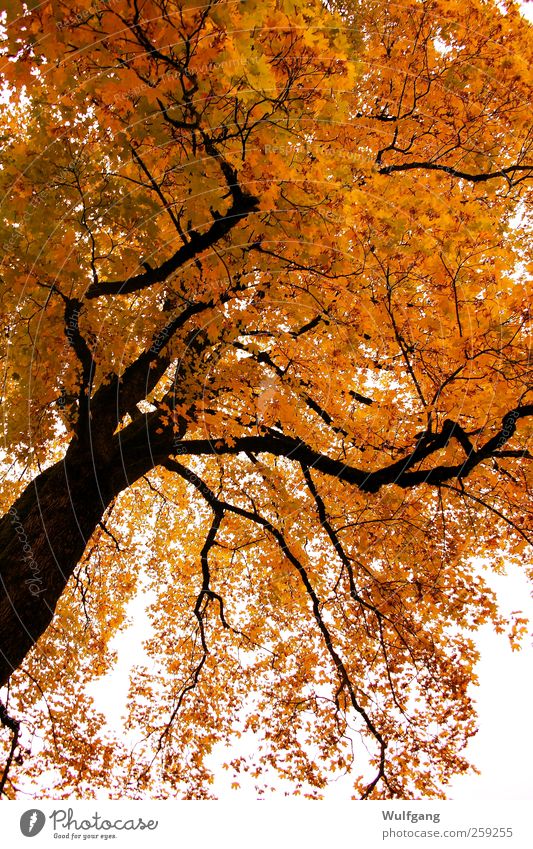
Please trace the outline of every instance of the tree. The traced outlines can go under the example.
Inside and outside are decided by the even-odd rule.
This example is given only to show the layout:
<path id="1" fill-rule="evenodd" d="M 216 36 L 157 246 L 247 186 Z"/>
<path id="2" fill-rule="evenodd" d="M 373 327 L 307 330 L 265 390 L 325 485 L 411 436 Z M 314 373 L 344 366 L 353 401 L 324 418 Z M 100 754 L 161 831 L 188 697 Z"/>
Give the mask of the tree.
<path id="1" fill-rule="evenodd" d="M 210 798 L 212 757 L 227 746 L 230 774 L 249 773 L 262 794 L 276 772 L 296 792 L 318 797 L 332 776 L 350 771 L 356 798 L 440 797 L 449 778 L 470 768 L 462 749 L 477 727 L 471 689 L 477 652 L 472 632 L 487 621 L 518 643 L 525 621 L 504 622 L 483 571 L 525 561 L 531 517 L 527 432 L 533 411 L 528 345 L 527 230 L 533 157 L 529 110 L 530 28 L 513 2 L 436 0 L 399 2 L 294 0 L 192 3 L 169 0 L 60 0 L 38 4 L 8 3 L 1 65 L 7 99 L 2 118 L 2 381 L 4 440 L 1 541 L 0 674 L 6 763 L 0 789 L 11 798 L 19 786 L 56 797 L 89 796 L 106 786 L 113 795 Z M 116 740 L 92 702 L 87 684 L 112 670 L 117 654 L 111 639 L 128 627 L 132 600 L 145 595 L 149 617 L 144 652 L 132 669 L 125 738 Z"/>

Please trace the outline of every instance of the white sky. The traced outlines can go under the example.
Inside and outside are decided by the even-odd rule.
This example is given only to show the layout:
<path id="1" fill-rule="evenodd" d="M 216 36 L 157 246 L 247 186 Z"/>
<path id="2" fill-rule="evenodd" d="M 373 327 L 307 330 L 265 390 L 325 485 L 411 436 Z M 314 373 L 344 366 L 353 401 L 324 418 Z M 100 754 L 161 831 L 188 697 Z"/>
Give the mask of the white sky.
<path id="1" fill-rule="evenodd" d="M 479 732 L 470 742 L 467 753 L 481 771 L 481 775 L 458 777 L 450 786 L 448 796 L 462 800 L 522 800 L 533 799 L 533 735 L 531 731 L 533 695 L 532 657 L 533 633 L 533 605 L 531 585 L 525 577 L 516 570 L 511 570 L 508 576 L 493 576 L 490 582 L 497 591 L 503 611 L 522 610 L 530 619 L 529 632 L 523 643 L 523 650 L 513 652 L 506 636 L 496 634 L 488 625 L 480 629 L 478 643 L 481 653 L 481 660 L 478 666 L 479 685 L 471 691 L 476 694 L 479 716 Z"/>
<path id="2" fill-rule="evenodd" d="M 491 575 L 488 581 L 498 594 L 502 612 L 521 611 L 530 618 L 528 634 L 522 641 L 522 651 L 512 651 L 507 636 L 494 632 L 491 626 L 483 626 L 478 633 L 478 643 L 482 657 L 478 667 L 479 686 L 472 686 L 471 693 L 478 706 L 478 733 L 470 742 L 466 754 L 482 773 L 457 777 L 447 788 L 447 797 L 462 801 L 475 800 L 533 800 L 533 735 L 531 731 L 531 706 L 533 702 L 533 678 L 531 671 L 533 636 L 533 602 L 531 585 L 523 573 L 514 566 L 507 575 Z M 148 620 L 142 612 L 148 597 L 141 591 L 129 609 L 136 626 L 117 637 L 113 644 L 119 656 L 115 670 L 88 688 L 95 701 L 95 706 L 106 714 L 112 727 L 118 729 L 127 698 L 129 670 L 134 663 L 141 662 L 141 642 L 147 635 Z M 219 799 L 248 801 L 257 798 L 250 782 L 241 781 L 241 791 L 231 790 L 231 774 L 220 767 L 213 789 Z M 343 780 L 332 783 L 325 794 L 328 801 L 347 801 L 352 793 L 351 783 Z M 227 758 L 221 753 L 220 764 Z"/>

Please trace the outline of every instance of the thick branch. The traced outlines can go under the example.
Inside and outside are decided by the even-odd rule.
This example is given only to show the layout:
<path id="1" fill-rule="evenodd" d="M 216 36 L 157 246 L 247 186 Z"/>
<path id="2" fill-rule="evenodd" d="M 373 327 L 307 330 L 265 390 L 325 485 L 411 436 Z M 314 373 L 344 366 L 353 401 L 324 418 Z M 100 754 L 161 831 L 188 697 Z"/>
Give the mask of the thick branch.
<path id="1" fill-rule="evenodd" d="M 438 484 L 453 478 L 465 478 L 482 461 L 491 457 L 508 441 L 515 432 L 518 419 L 533 415 L 533 405 L 524 405 L 509 412 L 503 417 L 501 430 L 477 451 L 472 448 L 463 429 L 451 420 L 445 420 L 441 433 L 433 435 L 423 434 L 411 455 L 376 471 L 367 471 L 356 468 L 317 452 L 300 440 L 283 435 L 254 436 L 238 438 L 231 444 L 223 440 L 198 439 L 184 440 L 177 444 L 172 454 L 215 455 L 246 453 L 269 453 L 275 456 L 282 456 L 314 468 L 321 472 L 357 486 L 362 491 L 376 493 L 382 486 L 393 483 L 403 488 L 409 488 L 422 483 Z M 426 459 L 437 451 L 446 447 L 453 435 L 464 447 L 471 446 L 466 459 L 462 464 L 450 466 L 440 465 L 428 470 L 409 471 L 412 467 Z"/>
<path id="2" fill-rule="evenodd" d="M 515 165 L 506 167 L 493 172 L 487 172 L 474 174 L 460 170 L 451 166 L 430 162 L 410 162 L 393 164 L 382 166 L 378 170 L 379 173 L 384 174 L 413 170 L 438 171 L 460 179 L 463 179 L 474 183 L 483 182 L 502 177 L 509 178 L 509 176 L 519 172 L 525 172 L 526 176 L 533 175 L 533 165 Z"/>
<path id="3" fill-rule="evenodd" d="M 258 209 L 259 201 L 255 196 L 242 195 L 239 203 L 233 203 L 224 216 L 215 218 L 210 227 L 203 233 L 192 232 L 188 243 L 180 247 L 173 255 L 159 266 L 132 277 L 116 281 L 103 281 L 91 285 L 87 292 L 86 297 L 91 298 L 108 295 L 129 294 L 142 290 L 157 283 L 166 281 L 172 274 L 205 251 L 213 247 L 216 243 L 230 232 L 238 223 L 252 212 Z"/>
<path id="4" fill-rule="evenodd" d="M 79 328 L 79 319 L 82 308 L 82 302 L 77 299 L 67 298 L 61 295 L 65 303 L 65 335 L 69 344 L 73 349 L 82 368 L 82 377 L 78 395 L 78 418 L 76 428 L 78 437 L 82 440 L 87 437 L 90 398 L 96 367 L 92 353 L 85 339 L 82 335 Z"/>
<path id="5" fill-rule="evenodd" d="M 109 440 L 118 424 L 128 412 L 131 416 L 135 413 L 137 403 L 147 397 L 157 385 L 170 365 L 171 357 L 168 351 L 169 344 L 175 335 L 187 322 L 190 318 L 214 306 L 214 301 L 199 302 L 189 305 L 177 315 L 153 336 L 150 347 L 140 354 L 137 359 L 126 368 L 122 376 L 112 375 L 110 383 L 101 386 L 91 401 L 91 413 L 97 427 L 99 422 L 111 417 L 106 436 Z"/>

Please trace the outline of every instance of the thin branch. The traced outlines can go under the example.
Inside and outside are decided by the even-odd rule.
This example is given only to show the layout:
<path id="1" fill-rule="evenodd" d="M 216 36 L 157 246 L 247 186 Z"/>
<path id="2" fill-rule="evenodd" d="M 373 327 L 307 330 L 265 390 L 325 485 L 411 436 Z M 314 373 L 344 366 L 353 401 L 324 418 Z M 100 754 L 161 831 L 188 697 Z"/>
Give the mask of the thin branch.
<path id="1" fill-rule="evenodd" d="M 12 733 L 11 745 L 7 760 L 2 774 L 0 778 L 0 796 L 5 794 L 5 785 L 7 781 L 10 768 L 15 756 L 15 752 L 19 744 L 20 730 L 20 721 L 15 719 L 9 715 L 4 704 L 0 700 L 0 721 L 4 727 L 8 728 Z"/>
<path id="2" fill-rule="evenodd" d="M 312 585 L 306 569 L 290 548 L 283 535 L 270 521 L 258 513 L 247 510 L 219 499 L 201 478 L 177 461 L 169 460 L 164 464 L 167 469 L 177 473 L 196 488 L 213 509 L 216 515 L 221 515 L 225 511 L 232 512 L 262 526 L 274 538 L 284 555 L 294 567 L 299 575 L 312 604 L 313 614 L 331 659 L 336 669 L 340 682 L 337 698 L 345 688 L 348 692 L 351 705 L 364 721 L 368 729 L 379 745 L 380 751 L 379 770 L 375 778 L 365 789 L 362 798 L 368 798 L 379 781 L 385 778 L 385 756 L 387 744 L 371 718 L 359 701 L 345 666 L 334 645 L 331 634 L 321 615 L 319 599 Z"/>
<path id="3" fill-rule="evenodd" d="M 457 488 L 445 483 L 441 484 L 442 487 L 462 497 L 466 497 L 481 505 L 499 517 L 523 538 L 528 544 L 533 544 L 533 540 L 528 537 L 510 518 L 496 508 L 477 496 L 465 489 L 465 488 L 461 480 L 461 488 Z"/>

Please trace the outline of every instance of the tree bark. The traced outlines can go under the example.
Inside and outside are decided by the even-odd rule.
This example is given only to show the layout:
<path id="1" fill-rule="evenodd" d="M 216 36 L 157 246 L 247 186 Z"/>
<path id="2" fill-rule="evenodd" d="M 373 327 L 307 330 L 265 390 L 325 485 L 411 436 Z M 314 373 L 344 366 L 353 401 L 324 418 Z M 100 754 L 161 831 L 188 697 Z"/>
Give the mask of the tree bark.
<path id="1" fill-rule="evenodd" d="M 115 496 L 134 481 L 123 474 L 117 474 L 116 463 L 98 464 L 95 455 L 73 443 L 69 446 L 65 458 L 43 472 L 29 484 L 11 508 L 0 520 L 0 686 L 5 685 L 11 673 L 22 663 L 23 659 L 51 622 L 59 599 L 69 579 L 82 556 L 88 541 Z M 150 457 L 136 467 L 140 474 L 145 473 L 153 464 Z"/>

